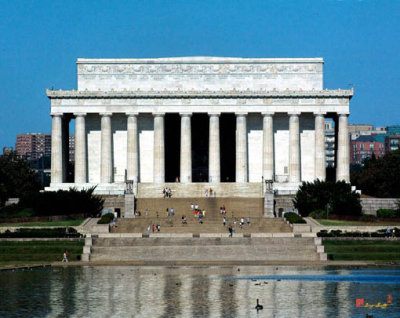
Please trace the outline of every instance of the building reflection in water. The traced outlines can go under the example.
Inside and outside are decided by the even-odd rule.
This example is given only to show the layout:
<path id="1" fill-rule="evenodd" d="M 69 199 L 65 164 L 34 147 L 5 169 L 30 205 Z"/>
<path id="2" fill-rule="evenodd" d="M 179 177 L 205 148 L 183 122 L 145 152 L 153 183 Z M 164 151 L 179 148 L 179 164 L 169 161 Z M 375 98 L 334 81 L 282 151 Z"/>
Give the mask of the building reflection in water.
<path id="1" fill-rule="evenodd" d="M 0 316 L 24 317 L 28 316 L 53 317 L 237 317 L 254 317 L 258 315 L 254 308 L 258 297 L 264 308 L 261 317 L 343 317 L 362 316 L 369 312 L 366 308 L 355 308 L 355 297 L 370 298 L 374 303 L 385 301 L 387 293 L 398 295 L 400 291 L 400 271 L 389 271 L 388 275 L 380 284 L 379 279 L 371 282 L 358 281 L 359 273 L 354 274 L 352 270 L 342 269 L 335 271 L 327 271 L 321 268 L 291 267 L 241 267 L 239 272 L 237 267 L 70 267 L 24 272 L 0 272 Z M 374 317 L 398 317 L 400 309 L 395 303 L 391 308 L 374 312 Z M 332 279 L 331 275 L 338 277 L 355 277 L 343 281 Z M 289 275 L 300 275 L 296 278 L 288 279 Z M 324 274 L 329 274 L 324 282 Z"/>

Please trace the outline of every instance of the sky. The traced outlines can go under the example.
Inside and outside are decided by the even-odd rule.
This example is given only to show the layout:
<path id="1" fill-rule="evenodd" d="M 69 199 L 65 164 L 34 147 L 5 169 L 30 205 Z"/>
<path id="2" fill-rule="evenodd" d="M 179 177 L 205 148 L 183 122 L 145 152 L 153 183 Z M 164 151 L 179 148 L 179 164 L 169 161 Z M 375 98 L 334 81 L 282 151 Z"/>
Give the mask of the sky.
<path id="1" fill-rule="evenodd" d="M 146 58 L 192 56 L 257 57 L 279 58 L 284 57 L 323 57 L 325 61 L 324 68 L 324 88 L 335 89 L 347 89 L 354 86 L 355 92 L 350 104 L 350 123 L 368 123 L 378 126 L 400 124 L 400 1 L 394 0 L 297 0 L 193 1 L 189 0 L 157 1 L 150 0 L 136 1 L 103 1 L 99 0 L 69 1 L 23 1 L 0 1 L 0 146 L 15 146 L 16 134 L 31 132 L 51 133 L 50 102 L 46 96 L 46 88 L 76 89 L 76 58 Z"/>

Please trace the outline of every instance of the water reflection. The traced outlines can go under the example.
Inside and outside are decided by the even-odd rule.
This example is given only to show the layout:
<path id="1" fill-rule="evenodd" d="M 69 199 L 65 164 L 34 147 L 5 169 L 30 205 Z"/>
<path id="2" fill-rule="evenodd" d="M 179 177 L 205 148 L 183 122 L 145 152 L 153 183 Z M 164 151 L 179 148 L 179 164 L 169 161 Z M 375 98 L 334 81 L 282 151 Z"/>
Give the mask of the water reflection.
<path id="1" fill-rule="evenodd" d="M 351 317 L 358 316 L 363 317 L 370 312 L 376 317 L 400 317 L 399 297 L 400 293 L 400 270 L 387 268 L 368 269 L 292 267 L 240 267 L 240 271 L 235 267 L 181 267 L 177 268 L 157 267 L 69 267 L 18 272 L 0 272 L 0 317 L 28 317 L 152 317 Z M 393 305 L 385 309 L 375 308 L 357 308 L 355 304 L 356 298 L 363 298 L 371 304 L 384 303 L 388 294 L 393 295 Z M 265 309 L 257 314 L 254 308 L 258 297 Z"/>

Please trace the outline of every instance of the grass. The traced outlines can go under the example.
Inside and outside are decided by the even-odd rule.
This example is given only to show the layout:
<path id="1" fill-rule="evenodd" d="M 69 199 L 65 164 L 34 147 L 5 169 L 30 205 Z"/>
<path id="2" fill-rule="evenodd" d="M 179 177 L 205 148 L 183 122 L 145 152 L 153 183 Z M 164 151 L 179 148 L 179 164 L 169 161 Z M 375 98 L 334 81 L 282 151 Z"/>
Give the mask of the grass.
<path id="1" fill-rule="evenodd" d="M 400 241 L 390 240 L 323 240 L 323 244 L 325 248 L 325 251 L 328 255 L 328 259 L 333 260 L 364 260 L 373 261 L 396 262 L 400 261 Z"/>
<path id="2" fill-rule="evenodd" d="M 17 223 L 0 223 L 0 227 L 32 227 L 36 226 L 45 227 L 69 226 L 78 226 L 83 223 L 84 219 L 78 219 L 74 220 L 55 221 L 43 222 L 37 222 Z"/>
<path id="3" fill-rule="evenodd" d="M 15 266 L 20 266 L 30 264 L 43 264 L 62 260 L 63 254 L 66 249 L 68 252 L 70 261 L 74 261 L 78 260 L 83 251 L 84 242 L 78 241 L 64 241 L 60 240 L 58 241 L 0 241 L 0 266 L 4 267 Z"/>
<path id="4" fill-rule="evenodd" d="M 386 221 L 382 222 L 378 221 L 374 222 L 362 221 L 349 221 L 341 220 L 321 219 L 314 219 L 322 225 L 327 226 L 372 226 L 393 225 L 400 225 L 400 221 Z"/>

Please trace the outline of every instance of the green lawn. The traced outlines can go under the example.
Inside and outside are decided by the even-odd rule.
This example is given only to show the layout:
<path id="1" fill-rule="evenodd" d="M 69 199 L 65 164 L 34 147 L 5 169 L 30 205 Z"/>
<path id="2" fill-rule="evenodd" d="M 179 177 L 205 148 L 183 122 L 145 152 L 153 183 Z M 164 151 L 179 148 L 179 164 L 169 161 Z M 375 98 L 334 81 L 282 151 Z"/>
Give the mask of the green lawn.
<path id="1" fill-rule="evenodd" d="M 376 226 L 395 225 L 399 225 L 400 227 L 400 222 L 398 221 L 392 221 L 378 222 L 380 221 L 374 222 L 353 221 L 338 220 L 322 219 L 314 219 L 322 225 L 327 226 Z"/>
<path id="2" fill-rule="evenodd" d="M 82 253 L 84 242 L 78 241 L 61 241 L 0 241 L 0 266 L 4 267 L 12 265 L 19 266 L 29 264 L 42 264 L 57 261 L 61 261 L 65 250 L 68 251 L 70 261 L 76 261 Z"/>
<path id="3" fill-rule="evenodd" d="M 44 227 L 49 226 L 49 227 L 54 226 L 79 226 L 86 219 L 77 219 L 75 220 L 54 221 L 44 222 L 38 222 L 18 223 L 0 223 L 0 227 L 27 227 L 40 226 Z"/>
<path id="4" fill-rule="evenodd" d="M 362 260 L 375 261 L 396 262 L 400 262 L 400 241 L 390 240 L 323 240 L 323 244 L 325 248 L 325 251 L 328 255 L 328 259 L 333 260 Z"/>

